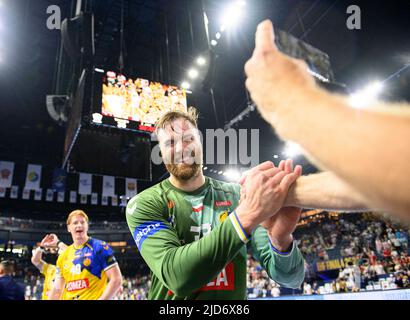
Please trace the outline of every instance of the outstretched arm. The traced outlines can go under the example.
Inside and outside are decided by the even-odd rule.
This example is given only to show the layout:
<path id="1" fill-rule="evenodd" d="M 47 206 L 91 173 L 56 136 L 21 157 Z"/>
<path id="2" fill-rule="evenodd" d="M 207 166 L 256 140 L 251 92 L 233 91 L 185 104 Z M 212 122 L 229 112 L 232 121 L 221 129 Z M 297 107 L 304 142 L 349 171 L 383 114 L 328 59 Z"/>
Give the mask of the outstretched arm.
<path id="1" fill-rule="evenodd" d="M 290 188 L 285 202 L 285 206 L 294 206 L 303 208 L 318 209 L 322 209 L 331 211 L 352 212 L 368 211 L 365 198 L 355 190 L 344 182 L 331 172 L 321 172 L 323 173 L 314 174 L 300 177 Z M 371 209 L 378 209 L 374 207 Z"/>
<path id="2" fill-rule="evenodd" d="M 331 94 L 319 88 L 307 71 L 307 66 L 304 62 L 290 58 L 280 52 L 275 45 L 273 28 L 270 21 L 265 21 L 258 26 L 255 49 L 252 58 L 246 63 L 245 70 L 248 77 L 246 85 L 261 114 L 275 129 L 280 137 L 298 142 L 319 167 L 333 172 L 361 195 L 368 207 L 381 209 L 410 219 L 410 199 L 409 195 L 410 185 L 410 149 L 408 139 L 410 135 L 410 114 L 408 105 L 376 103 L 371 109 L 354 109 L 350 107 L 346 97 Z"/>

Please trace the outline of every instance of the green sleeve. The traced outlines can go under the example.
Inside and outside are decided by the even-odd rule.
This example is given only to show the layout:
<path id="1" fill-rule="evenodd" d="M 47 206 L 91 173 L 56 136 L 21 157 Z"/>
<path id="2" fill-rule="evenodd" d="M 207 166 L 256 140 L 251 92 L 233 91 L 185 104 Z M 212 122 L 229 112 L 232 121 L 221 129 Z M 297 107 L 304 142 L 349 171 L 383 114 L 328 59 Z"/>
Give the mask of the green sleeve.
<path id="1" fill-rule="evenodd" d="M 185 297 L 205 285 L 217 276 L 226 264 L 230 262 L 244 245 L 230 219 L 227 219 L 210 233 L 201 239 L 192 243 L 182 245 L 175 230 L 167 217 L 167 209 L 166 204 L 159 194 L 143 192 L 131 200 L 127 206 L 126 215 L 128 225 L 139 250 L 143 258 L 157 278 L 169 289 L 178 296 Z"/>
<path id="2" fill-rule="evenodd" d="M 295 289 L 300 288 L 304 280 L 304 259 L 295 241 L 293 243 L 292 249 L 290 253 L 286 255 L 282 255 L 277 253 L 272 250 L 268 235 L 265 229 L 259 226 L 253 231 L 251 243 L 252 252 L 255 258 L 259 261 L 261 265 L 267 272 L 270 278 L 282 286 Z"/>

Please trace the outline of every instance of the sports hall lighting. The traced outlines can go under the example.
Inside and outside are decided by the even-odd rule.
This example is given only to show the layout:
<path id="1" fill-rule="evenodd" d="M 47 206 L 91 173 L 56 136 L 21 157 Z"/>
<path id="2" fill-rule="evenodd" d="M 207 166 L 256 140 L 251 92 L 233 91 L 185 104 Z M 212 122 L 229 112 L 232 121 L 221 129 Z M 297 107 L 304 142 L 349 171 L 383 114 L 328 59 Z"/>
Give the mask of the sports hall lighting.
<path id="1" fill-rule="evenodd" d="M 201 57 L 198 57 L 196 61 L 199 66 L 202 66 L 206 64 L 206 59 L 204 57 L 200 56 Z"/>
<path id="2" fill-rule="evenodd" d="M 362 90 L 357 91 L 357 92 L 352 94 L 349 99 L 350 105 L 355 108 L 363 108 L 376 101 L 383 89 L 383 85 L 382 83 L 377 81 L 378 82 L 374 82 L 367 86 Z"/>
<path id="3" fill-rule="evenodd" d="M 229 181 L 236 182 L 240 180 L 241 174 L 238 170 L 230 169 L 224 173 L 224 175 Z"/>
<path id="4" fill-rule="evenodd" d="M 190 90 L 190 85 L 187 81 L 183 81 L 181 84 L 182 89 L 188 90 L 189 88 Z"/>
<path id="5" fill-rule="evenodd" d="M 302 154 L 302 149 L 298 144 L 291 142 L 286 142 L 284 150 L 282 153 L 284 155 L 288 158 L 294 158 Z"/>
<path id="6" fill-rule="evenodd" d="M 197 70 L 192 68 L 192 70 L 191 68 L 188 72 L 188 76 L 192 79 L 193 79 L 197 78 L 199 73 L 198 72 Z"/>
<path id="7" fill-rule="evenodd" d="M 230 28 L 234 27 L 236 24 L 240 22 L 243 15 L 243 9 L 245 5 L 245 1 L 235 1 L 228 5 L 221 16 L 221 23 L 227 27 Z"/>

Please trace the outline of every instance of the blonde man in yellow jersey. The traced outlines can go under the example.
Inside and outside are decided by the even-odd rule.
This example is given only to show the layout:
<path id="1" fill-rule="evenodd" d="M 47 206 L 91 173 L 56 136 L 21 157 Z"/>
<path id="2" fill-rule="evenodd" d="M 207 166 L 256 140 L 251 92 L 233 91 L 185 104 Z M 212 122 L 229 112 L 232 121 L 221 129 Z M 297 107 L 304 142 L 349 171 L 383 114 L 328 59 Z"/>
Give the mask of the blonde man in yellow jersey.
<path id="1" fill-rule="evenodd" d="M 88 217 L 83 210 L 75 210 L 69 214 L 67 221 L 67 227 L 73 239 L 73 244 L 69 246 L 60 255 L 57 262 L 56 277 L 52 291 L 49 299 L 60 300 L 65 289 L 63 300 L 111 300 L 123 282 L 121 272 L 111 249 L 106 242 L 88 237 Z"/>
<path id="2" fill-rule="evenodd" d="M 45 277 L 44 282 L 42 296 L 42 300 L 49 300 L 49 295 L 52 289 L 55 278 L 56 265 L 45 262 L 42 258 L 42 254 L 47 250 L 56 247 L 60 250 L 64 250 L 67 246 L 63 242 L 59 241 L 56 235 L 52 234 L 47 234 L 45 238 L 41 241 L 40 246 L 35 249 L 32 256 L 31 261 L 44 276 Z"/>

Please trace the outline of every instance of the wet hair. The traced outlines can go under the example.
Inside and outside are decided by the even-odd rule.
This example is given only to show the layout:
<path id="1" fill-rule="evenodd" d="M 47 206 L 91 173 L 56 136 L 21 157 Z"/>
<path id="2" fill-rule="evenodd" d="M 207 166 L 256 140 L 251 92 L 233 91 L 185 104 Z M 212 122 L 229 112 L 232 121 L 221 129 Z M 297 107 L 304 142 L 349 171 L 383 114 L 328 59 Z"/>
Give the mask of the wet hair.
<path id="1" fill-rule="evenodd" d="M 71 212 L 68 217 L 66 222 L 68 226 L 70 224 L 73 217 L 76 216 L 83 216 L 87 222 L 88 224 L 89 220 L 89 219 L 87 215 L 84 211 L 80 210 L 75 210 Z"/>
<path id="2" fill-rule="evenodd" d="M 167 124 L 172 122 L 177 119 L 184 119 L 188 121 L 196 128 L 198 127 L 197 120 L 198 122 L 198 113 L 196 109 L 192 107 L 191 107 L 185 112 L 186 111 L 175 110 L 167 112 L 163 115 L 161 117 L 157 122 L 156 125 L 156 132 L 158 133 L 159 128 L 160 129 L 164 129 Z"/>

